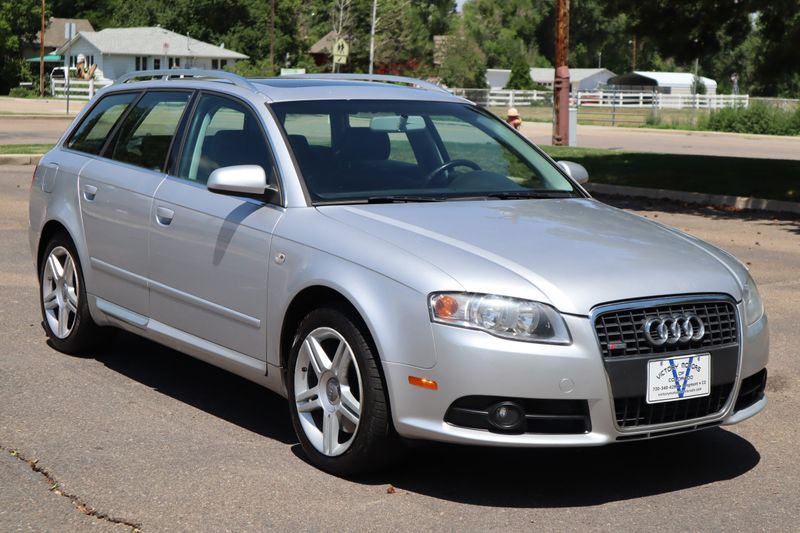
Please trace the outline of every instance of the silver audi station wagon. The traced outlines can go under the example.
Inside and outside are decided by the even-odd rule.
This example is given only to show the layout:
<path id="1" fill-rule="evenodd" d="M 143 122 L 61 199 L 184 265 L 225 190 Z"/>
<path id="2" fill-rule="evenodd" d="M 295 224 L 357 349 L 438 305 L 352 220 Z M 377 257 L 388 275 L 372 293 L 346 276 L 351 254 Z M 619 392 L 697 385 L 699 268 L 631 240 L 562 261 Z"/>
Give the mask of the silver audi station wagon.
<path id="1" fill-rule="evenodd" d="M 746 267 L 728 253 L 688 235 L 594 200 L 580 185 L 588 176 L 578 164 L 554 161 L 498 118 L 465 100 L 423 81 L 388 76 L 314 75 L 273 79 L 246 79 L 221 71 L 172 70 L 138 72 L 99 92 L 35 170 L 30 196 L 30 244 L 39 278 L 43 325 L 54 348 L 70 354 L 96 349 L 114 328 L 124 329 L 217 365 L 286 396 L 298 439 L 313 465 L 345 476 L 378 468 L 395 456 L 404 438 L 512 447 L 588 446 L 663 436 L 742 421 L 764 409 L 769 327 L 758 291 Z"/>

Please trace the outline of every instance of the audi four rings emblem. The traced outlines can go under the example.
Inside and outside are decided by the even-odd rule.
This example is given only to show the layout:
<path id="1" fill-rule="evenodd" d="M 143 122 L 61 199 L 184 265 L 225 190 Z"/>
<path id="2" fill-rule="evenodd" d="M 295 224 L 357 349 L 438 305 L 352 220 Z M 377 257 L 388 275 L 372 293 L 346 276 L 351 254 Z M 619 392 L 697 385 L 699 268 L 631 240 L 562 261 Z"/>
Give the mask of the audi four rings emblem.
<path id="1" fill-rule="evenodd" d="M 646 338 L 651 345 L 656 346 L 667 344 L 685 343 L 691 341 L 697 341 L 702 339 L 705 334 L 705 327 L 702 321 L 698 316 L 691 314 L 655 317 L 647 319 L 644 325 L 643 331 Z"/>

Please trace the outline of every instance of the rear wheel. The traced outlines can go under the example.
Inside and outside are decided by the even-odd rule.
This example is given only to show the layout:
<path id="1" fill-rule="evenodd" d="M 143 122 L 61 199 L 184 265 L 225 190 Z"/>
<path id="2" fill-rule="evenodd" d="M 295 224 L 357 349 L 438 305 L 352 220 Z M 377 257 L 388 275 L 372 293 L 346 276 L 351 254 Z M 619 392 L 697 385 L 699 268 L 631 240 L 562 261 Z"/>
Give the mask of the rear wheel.
<path id="1" fill-rule="evenodd" d="M 320 308 L 307 315 L 299 327 L 290 352 L 287 382 L 293 424 L 304 451 L 315 466 L 338 475 L 353 475 L 375 470 L 383 466 L 393 458 L 397 439 L 391 426 L 387 397 L 377 366 L 377 359 L 360 324 L 349 312 L 335 308 Z"/>
<path id="2" fill-rule="evenodd" d="M 56 234 L 48 244 L 43 254 L 39 272 L 40 288 L 40 301 L 44 328 L 53 346 L 62 353 L 77 354 L 90 349 L 102 336 L 100 329 L 93 321 L 89 313 L 83 276 L 77 254 L 71 241 L 66 234 Z"/>

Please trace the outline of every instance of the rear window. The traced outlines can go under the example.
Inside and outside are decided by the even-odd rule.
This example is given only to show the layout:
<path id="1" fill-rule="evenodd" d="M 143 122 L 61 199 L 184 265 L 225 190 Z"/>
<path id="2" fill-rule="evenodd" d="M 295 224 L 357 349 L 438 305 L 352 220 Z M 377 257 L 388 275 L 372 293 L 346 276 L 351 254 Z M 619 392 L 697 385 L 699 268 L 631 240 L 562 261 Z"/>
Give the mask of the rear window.
<path id="1" fill-rule="evenodd" d="M 100 100 L 83 120 L 67 142 L 68 148 L 95 155 L 99 154 L 109 134 L 116 123 L 131 103 L 138 97 L 139 93 L 124 93 L 109 95 Z"/>

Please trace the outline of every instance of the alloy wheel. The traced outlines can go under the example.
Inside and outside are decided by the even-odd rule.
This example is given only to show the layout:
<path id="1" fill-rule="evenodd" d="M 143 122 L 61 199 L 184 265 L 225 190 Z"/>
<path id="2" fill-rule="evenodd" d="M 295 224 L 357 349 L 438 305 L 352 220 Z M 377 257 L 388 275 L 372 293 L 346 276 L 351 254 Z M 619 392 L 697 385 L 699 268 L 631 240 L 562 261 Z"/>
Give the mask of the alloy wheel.
<path id="1" fill-rule="evenodd" d="M 361 373 L 355 356 L 351 347 L 340 333 L 330 327 L 320 327 L 310 332 L 302 342 L 294 369 L 294 398 L 301 427 L 306 437 L 318 452 L 331 457 L 341 455 L 349 449 L 354 440 L 362 413 L 363 390 Z"/>
<path id="2" fill-rule="evenodd" d="M 77 274 L 74 260 L 66 248 L 57 245 L 49 254 L 44 265 L 42 276 L 42 298 L 44 314 L 50 330 L 59 339 L 66 339 L 73 329 L 77 320 L 79 287 Z"/>

